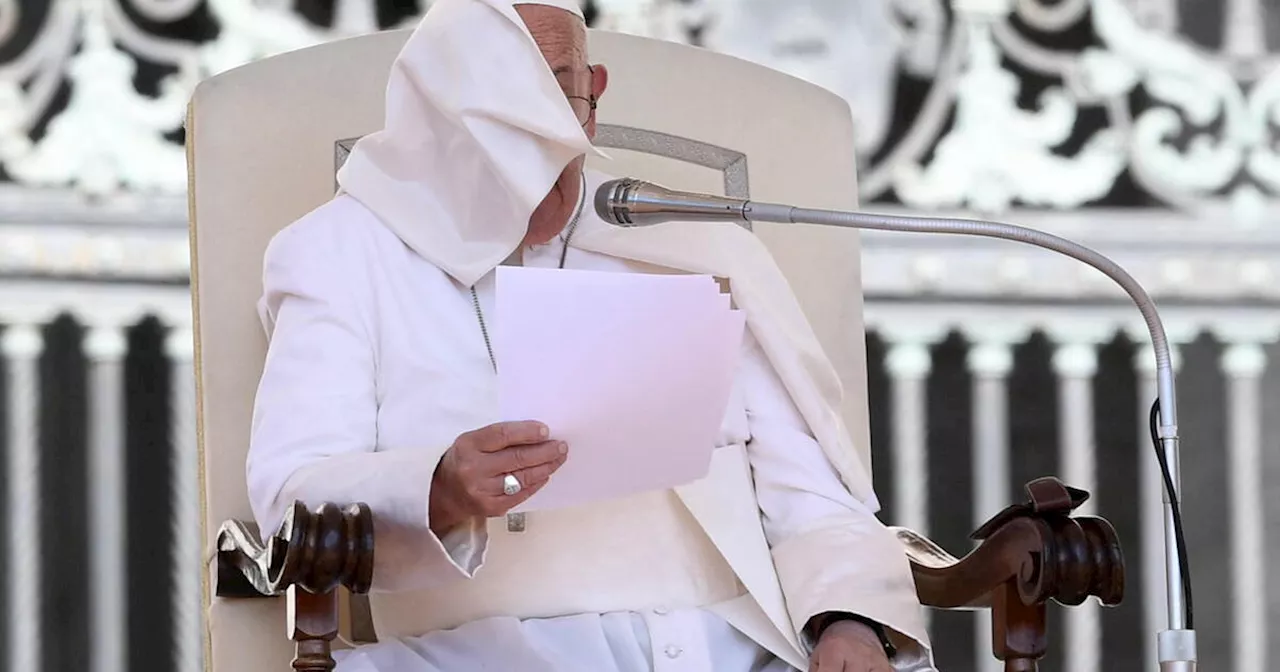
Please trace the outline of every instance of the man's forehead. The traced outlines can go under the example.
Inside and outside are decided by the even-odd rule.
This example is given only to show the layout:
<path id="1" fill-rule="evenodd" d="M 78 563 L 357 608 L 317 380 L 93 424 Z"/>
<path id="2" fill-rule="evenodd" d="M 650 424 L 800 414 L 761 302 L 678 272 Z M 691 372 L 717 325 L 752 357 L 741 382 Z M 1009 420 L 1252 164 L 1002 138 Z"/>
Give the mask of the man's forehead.
<path id="1" fill-rule="evenodd" d="M 585 62 L 585 25 L 581 19 L 567 11 L 547 5 L 535 4 L 526 4 L 516 6 L 530 33 L 554 72 L 559 73 L 582 69 Z"/>

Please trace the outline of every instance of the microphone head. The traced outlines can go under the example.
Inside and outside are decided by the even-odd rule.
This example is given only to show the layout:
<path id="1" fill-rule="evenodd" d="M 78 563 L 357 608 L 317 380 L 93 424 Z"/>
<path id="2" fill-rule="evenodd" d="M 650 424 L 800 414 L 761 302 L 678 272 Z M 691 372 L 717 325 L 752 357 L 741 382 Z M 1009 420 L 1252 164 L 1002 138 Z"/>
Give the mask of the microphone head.
<path id="1" fill-rule="evenodd" d="M 647 226 L 672 221 L 747 221 L 746 212 L 747 201 L 710 195 L 676 191 L 634 178 L 622 178 L 605 182 L 598 188 L 594 198 L 594 207 L 601 219 L 616 226 L 627 227 Z"/>
<path id="2" fill-rule="evenodd" d="M 594 199 L 594 207 L 598 216 L 605 221 L 613 225 L 627 227 L 635 225 L 630 216 L 627 194 L 633 192 L 643 182 L 630 178 L 623 178 L 608 181 L 604 183 L 597 189 Z"/>

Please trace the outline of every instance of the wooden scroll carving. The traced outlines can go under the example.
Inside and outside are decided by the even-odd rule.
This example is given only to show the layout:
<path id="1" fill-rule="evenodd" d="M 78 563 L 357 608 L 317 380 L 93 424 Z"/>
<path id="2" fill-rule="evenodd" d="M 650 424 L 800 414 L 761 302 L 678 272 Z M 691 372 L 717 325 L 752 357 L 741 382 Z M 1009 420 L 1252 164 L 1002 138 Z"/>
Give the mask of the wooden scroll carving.
<path id="1" fill-rule="evenodd" d="M 1009 672 L 1034 672 L 1046 652 L 1046 613 L 1049 600 L 1073 607 L 1094 596 L 1107 606 L 1119 605 L 1124 595 L 1124 560 L 1116 532 L 1108 521 L 1093 516 L 1071 517 L 1071 513 L 1088 499 L 1089 493 L 1069 487 L 1054 478 L 1043 478 L 1027 484 L 1028 501 L 1005 509 L 971 536 L 982 543 L 961 560 L 941 561 L 933 547 L 933 561 L 913 559 L 912 566 L 921 602 L 938 609 L 990 606 L 993 622 L 993 652 Z"/>
<path id="2" fill-rule="evenodd" d="M 225 598 L 285 597 L 289 600 L 288 629 L 296 646 L 296 655 L 291 667 L 298 672 L 328 672 L 336 667 L 332 654 L 332 642 L 338 634 L 338 589 L 340 585 L 355 594 L 367 594 L 372 584 L 374 560 L 373 514 L 366 505 L 358 504 L 342 508 L 332 504 L 325 504 L 312 511 L 296 501 L 287 513 L 279 530 L 264 543 L 255 524 L 231 520 L 223 524 L 217 538 L 217 576 L 215 595 Z"/>

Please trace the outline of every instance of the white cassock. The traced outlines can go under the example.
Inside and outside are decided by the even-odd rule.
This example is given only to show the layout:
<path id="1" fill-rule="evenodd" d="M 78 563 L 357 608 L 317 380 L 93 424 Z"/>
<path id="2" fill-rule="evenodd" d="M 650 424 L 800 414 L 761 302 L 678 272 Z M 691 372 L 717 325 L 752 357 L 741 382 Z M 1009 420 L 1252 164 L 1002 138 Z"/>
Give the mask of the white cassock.
<path id="1" fill-rule="evenodd" d="M 270 343 L 255 410 L 247 472 L 250 500 L 263 530 L 274 530 L 290 502 L 366 502 L 376 514 L 373 614 L 380 641 L 341 656 L 340 672 L 570 671 L 771 672 L 806 666 L 809 646 L 800 633 L 813 615 L 834 611 L 857 613 L 891 629 L 898 645 L 897 670 L 932 670 L 918 599 L 903 549 L 872 513 L 877 506 L 868 476 L 840 419 L 841 387 L 785 280 L 762 243 L 738 227 L 659 227 L 630 231 L 609 227 L 587 207 L 570 241 L 565 267 L 624 272 L 696 272 L 726 278 L 750 328 L 709 477 L 685 486 L 572 509 L 528 514 L 525 532 L 509 532 L 504 520 L 476 521 L 439 538 L 428 528 L 430 488 L 436 465 L 458 435 L 498 421 L 497 386 L 477 313 L 494 326 L 493 270 L 519 246 L 531 213 L 570 161 L 595 150 L 513 5 L 526 0 L 437 0 L 396 61 L 388 83 L 386 126 L 358 142 L 338 176 L 344 194 L 284 230 L 267 249 L 261 310 Z M 555 267 L 566 249 L 563 240 L 523 252 L 524 265 Z M 572 0 L 543 0 L 577 13 Z M 592 175 L 584 193 L 592 194 L 603 176 Z"/>
<path id="2" fill-rule="evenodd" d="M 459 434 L 499 421 L 497 387 L 471 292 L 409 249 L 359 203 L 344 195 L 288 228 L 273 241 L 267 255 L 261 309 L 271 342 L 257 402 L 248 470 L 251 501 L 264 529 L 274 529 L 291 501 L 367 502 L 378 516 L 375 587 L 375 614 L 383 641 L 341 656 L 340 672 L 451 672 L 455 670 L 782 671 L 804 661 L 797 627 L 817 613 L 790 613 L 793 632 L 754 639 L 727 621 L 716 608 L 746 595 L 746 587 L 676 492 L 653 492 L 589 507 L 528 514 L 526 532 L 509 532 L 503 518 L 465 528 L 439 540 L 426 525 L 431 476 L 441 456 Z M 774 550 L 831 520 L 878 527 L 871 509 L 844 487 L 755 340 L 748 334 L 712 467 L 722 476 L 744 475 L 758 534 Z M 816 558 L 828 582 L 843 583 L 856 594 L 861 575 L 878 575 L 876 548 L 865 553 Z M 566 268 L 627 272 L 664 272 L 655 267 L 572 248 L 565 254 Z M 556 267 L 565 244 L 559 239 L 523 252 L 526 266 Z M 475 285 L 485 322 L 494 325 L 492 273 Z M 900 655 L 898 669 L 930 669 L 923 649 L 906 645 Z M 582 229 L 607 226 L 586 211 Z M 910 592 L 897 596 L 907 609 L 917 608 Z"/>

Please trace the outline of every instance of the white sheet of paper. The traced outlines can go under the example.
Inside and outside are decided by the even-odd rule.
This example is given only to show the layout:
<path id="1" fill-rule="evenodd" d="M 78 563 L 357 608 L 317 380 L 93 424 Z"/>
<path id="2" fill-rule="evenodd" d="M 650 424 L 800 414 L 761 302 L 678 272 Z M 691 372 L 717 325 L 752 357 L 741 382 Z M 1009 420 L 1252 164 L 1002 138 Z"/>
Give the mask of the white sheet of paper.
<path id="1" fill-rule="evenodd" d="M 538 420 L 550 426 L 553 437 L 570 444 L 569 458 L 540 492 L 513 511 L 530 511 L 565 507 L 689 483 L 705 476 L 728 403 L 746 322 L 710 276 L 639 274 L 513 267 L 498 268 L 493 344 L 498 367 L 500 414 L 506 420 Z"/>

